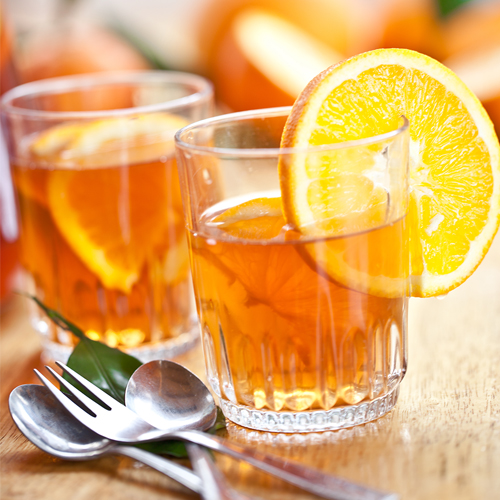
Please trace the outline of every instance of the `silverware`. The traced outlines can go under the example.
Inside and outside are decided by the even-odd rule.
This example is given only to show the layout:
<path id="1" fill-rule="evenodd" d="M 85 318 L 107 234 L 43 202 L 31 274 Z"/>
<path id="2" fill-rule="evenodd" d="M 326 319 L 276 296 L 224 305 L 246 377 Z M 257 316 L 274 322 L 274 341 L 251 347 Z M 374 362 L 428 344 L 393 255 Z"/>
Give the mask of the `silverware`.
<path id="1" fill-rule="evenodd" d="M 135 447 L 121 445 L 100 436 L 81 423 L 61 406 L 57 400 L 47 388 L 39 385 L 22 385 L 12 391 L 9 398 L 9 408 L 13 419 L 19 429 L 29 441 L 42 450 L 54 456 L 67 460 L 81 461 L 92 460 L 107 455 L 124 455 L 139 461 L 163 473 L 197 493 L 202 493 L 202 482 L 198 476 L 189 469 L 157 455 Z"/>
<path id="2" fill-rule="evenodd" d="M 174 363 L 170 364 L 163 361 L 153 361 L 138 368 L 128 382 L 125 395 L 126 406 L 150 424 L 159 429 L 166 430 L 173 428 L 172 421 L 182 419 L 184 428 L 197 428 L 199 419 L 193 418 L 198 412 L 205 414 L 209 408 L 209 414 L 217 416 L 217 410 L 210 393 L 207 394 L 206 388 L 201 380 L 192 373 L 183 369 L 173 377 L 162 376 L 165 371 L 164 367 L 179 366 Z M 227 484 L 223 476 L 216 467 L 208 451 L 204 448 L 195 444 L 185 443 L 189 456 L 194 469 L 202 480 L 205 492 L 203 498 L 207 500 L 234 500 L 234 491 Z M 238 493 L 239 500 L 244 500 L 248 497 Z"/>
<path id="3" fill-rule="evenodd" d="M 192 399 L 194 414 L 187 413 L 184 419 L 180 418 L 173 421 L 173 427 L 169 430 L 161 430 L 154 427 L 62 363 L 56 362 L 59 366 L 106 406 L 107 410 L 93 401 L 67 382 L 50 367 L 46 367 L 49 371 L 69 392 L 96 416 L 90 415 L 62 393 L 45 377 L 37 369 L 35 372 L 42 382 L 67 409 L 86 426 L 108 439 L 125 442 L 140 442 L 167 439 L 176 439 L 194 443 L 248 462 L 258 468 L 310 492 L 331 500 L 397 500 L 397 495 L 378 491 L 328 475 L 295 462 L 284 460 L 278 457 L 261 453 L 257 451 L 197 430 L 191 430 L 190 426 L 196 421 L 201 429 L 208 429 L 213 424 L 212 411 L 215 404 L 206 386 L 203 393 L 197 395 Z M 180 365 L 175 364 L 177 375 L 182 378 L 184 371 L 190 372 Z M 191 401 L 187 391 L 184 396 Z M 185 427 L 186 419 L 190 424 Z"/>
<path id="4" fill-rule="evenodd" d="M 82 424 L 63 407 L 46 387 L 38 385 L 22 385 L 13 390 L 9 398 L 9 406 L 12 417 L 19 429 L 29 441 L 42 450 L 56 457 L 68 460 L 91 460 L 110 454 L 124 455 L 144 463 L 161 472 L 201 495 L 204 500 L 251 500 L 246 496 L 240 494 L 224 484 L 209 455 L 203 448 L 201 454 L 194 451 L 192 460 L 196 465 L 194 473 L 189 469 L 152 453 L 133 447 L 121 445 L 100 436 Z"/>

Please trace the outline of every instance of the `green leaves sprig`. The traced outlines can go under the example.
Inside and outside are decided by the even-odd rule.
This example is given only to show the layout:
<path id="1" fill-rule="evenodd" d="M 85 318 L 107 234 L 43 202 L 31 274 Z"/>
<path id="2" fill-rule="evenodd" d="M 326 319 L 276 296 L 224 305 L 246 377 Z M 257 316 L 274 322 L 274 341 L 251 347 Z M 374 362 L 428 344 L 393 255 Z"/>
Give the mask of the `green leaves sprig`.
<path id="1" fill-rule="evenodd" d="M 74 334 L 80 341 L 74 349 L 68 360 L 67 365 L 88 380 L 115 399 L 125 405 L 125 392 L 128 381 L 137 368 L 142 365 L 141 361 L 134 357 L 100 342 L 89 339 L 80 328 L 67 320 L 56 311 L 48 307 L 35 297 L 29 295 L 53 322 L 59 327 Z M 187 452 L 183 443 L 178 441 L 167 440 L 158 442 L 141 444 L 136 446 L 158 454 L 166 454 L 181 458 L 187 457 Z M 208 432 L 213 433 L 225 427 L 225 419 L 219 408 L 215 425 Z M 90 397 L 89 393 L 69 376 L 65 373 L 63 378 Z"/>

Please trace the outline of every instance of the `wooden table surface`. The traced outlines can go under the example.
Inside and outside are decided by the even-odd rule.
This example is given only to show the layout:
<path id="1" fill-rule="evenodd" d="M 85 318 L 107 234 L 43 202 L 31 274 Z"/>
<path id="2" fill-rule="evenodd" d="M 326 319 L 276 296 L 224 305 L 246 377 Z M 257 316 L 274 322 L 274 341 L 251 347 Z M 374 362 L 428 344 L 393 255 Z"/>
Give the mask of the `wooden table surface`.
<path id="1" fill-rule="evenodd" d="M 403 500 L 500 499 L 500 240 L 499 236 L 483 263 L 468 281 L 444 299 L 412 299 L 410 305 L 409 348 L 409 370 L 403 382 L 399 402 L 390 414 L 372 423 L 342 431 L 302 435 L 279 435 L 251 431 L 229 424 L 227 431 L 229 439 L 250 444 L 264 450 L 297 460 L 331 473 L 389 491 L 398 492 Z M 181 500 L 199 497 L 159 473 L 128 458 L 108 457 L 89 462 L 66 462 L 52 457 L 37 449 L 18 431 L 9 414 L 7 403 L 9 392 L 19 384 L 37 383 L 32 370 L 42 365 L 38 340 L 28 324 L 25 305 L 18 298 L 1 317 L 0 420 L 1 430 L 0 499 L 94 500 L 101 499 Z M 236 461 L 217 455 L 217 462 L 232 484 L 263 499 L 304 499 L 313 497 Z M 205 372 L 199 347 L 179 360 L 200 376 Z"/>

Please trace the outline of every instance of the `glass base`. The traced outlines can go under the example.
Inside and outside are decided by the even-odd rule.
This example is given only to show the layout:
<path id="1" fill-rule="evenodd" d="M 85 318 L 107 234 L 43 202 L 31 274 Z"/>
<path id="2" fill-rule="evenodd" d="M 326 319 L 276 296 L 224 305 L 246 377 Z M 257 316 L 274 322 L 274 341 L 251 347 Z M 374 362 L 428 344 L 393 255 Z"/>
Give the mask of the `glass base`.
<path id="1" fill-rule="evenodd" d="M 137 358 L 144 363 L 154 360 L 161 359 L 171 359 L 193 348 L 198 341 L 199 337 L 199 328 L 197 320 L 190 330 L 179 335 L 162 341 L 142 345 L 134 348 L 122 349 L 127 353 Z M 73 349 L 73 347 L 52 341 L 42 334 L 42 346 L 43 350 L 42 357 L 45 361 L 58 361 L 66 363 Z"/>
<path id="2" fill-rule="evenodd" d="M 333 408 L 326 411 L 322 410 L 302 412 L 281 412 L 254 410 L 242 405 L 236 405 L 225 399 L 220 398 L 220 405 L 225 417 L 241 426 L 260 431 L 294 433 L 316 432 L 329 431 L 361 425 L 379 418 L 392 410 L 396 403 L 399 393 L 399 383 L 390 393 L 368 402 L 362 402 L 358 404 Z"/>

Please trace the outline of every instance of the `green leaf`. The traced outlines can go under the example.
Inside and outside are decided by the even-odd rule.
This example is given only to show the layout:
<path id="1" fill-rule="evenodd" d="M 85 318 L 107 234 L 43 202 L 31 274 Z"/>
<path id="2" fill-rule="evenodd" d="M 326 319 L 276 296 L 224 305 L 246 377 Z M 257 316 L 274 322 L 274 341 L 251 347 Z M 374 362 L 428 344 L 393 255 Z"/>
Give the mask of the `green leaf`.
<path id="1" fill-rule="evenodd" d="M 72 333 L 80 339 L 87 338 L 82 330 L 72 323 L 68 321 L 56 311 L 45 306 L 39 299 L 34 296 L 27 294 L 21 294 L 31 299 L 37 303 L 37 304 L 56 325 L 63 329 Z"/>
<path id="2" fill-rule="evenodd" d="M 137 368 L 143 364 L 137 359 L 119 350 L 108 346 L 100 342 L 94 341 L 86 337 L 77 344 L 68 360 L 67 365 L 75 371 L 118 401 L 125 405 L 125 392 L 128 381 Z M 76 385 L 74 380 L 65 373 L 64 378 L 74 385 Z M 83 388 L 77 386 L 80 390 Z"/>
<path id="3" fill-rule="evenodd" d="M 164 441 L 160 441 L 136 444 L 135 446 L 149 452 L 162 455 L 169 455 L 178 458 L 188 458 L 188 454 L 185 445 L 182 441 L 177 441 L 168 440 Z"/>
<path id="4" fill-rule="evenodd" d="M 457 9 L 463 5 L 472 1 L 473 0 L 437 0 L 437 5 L 439 14 L 443 18 L 447 17 L 451 14 Z"/>
<path id="5" fill-rule="evenodd" d="M 72 333 L 81 340 L 74 349 L 68 360 L 67 365 L 92 383 L 123 404 L 125 403 L 125 391 L 128 380 L 134 372 L 142 363 L 134 357 L 100 342 L 89 339 L 80 328 L 67 320 L 56 311 L 49 308 L 34 296 L 29 296 L 42 308 L 49 318 L 61 328 Z M 88 394 L 84 389 L 65 373 L 64 378 L 74 386 Z"/>
<path id="6" fill-rule="evenodd" d="M 68 366 L 121 403 L 125 405 L 125 392 L 128 381 L 137 368 L 142 365 L 141 361 L 115 348 L 110 347 L 100 342 L 89 339 L 80 328 L 67 320 L 55 310 L 49 308 L 34 296 L 26 295 L 37 303 L 37 304 L 57 326 L 74 334 L 80 341 L 73 350 L 67 362 Z M 183 442 L 178 441 L 166 440 L 157 442 L 136 444 L 138 447 L 157 454 L 167 454 L 179 458 L 189 457 Z M 219 407 L 215 424 L 207 432 L 214 433 L 221 429 L 225 428 L 225 419 Z M 68 375 L 64 373 L 63 378 L 90 397 L 96 399 Z"/>

